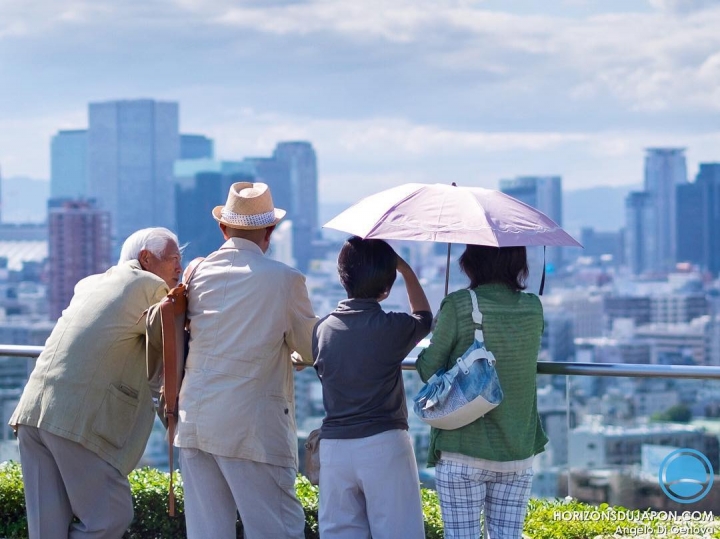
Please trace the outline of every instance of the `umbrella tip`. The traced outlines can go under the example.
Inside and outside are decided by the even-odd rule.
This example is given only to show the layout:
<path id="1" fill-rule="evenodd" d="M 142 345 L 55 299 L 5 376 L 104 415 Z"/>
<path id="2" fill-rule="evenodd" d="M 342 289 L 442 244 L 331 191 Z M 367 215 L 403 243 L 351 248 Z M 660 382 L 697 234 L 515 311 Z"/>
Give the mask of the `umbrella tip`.
<path id="1" fill-rule="evenodd" d="M 457 186 L 456 182 L 452 182 L 451 185 L 453 186 Z"/>

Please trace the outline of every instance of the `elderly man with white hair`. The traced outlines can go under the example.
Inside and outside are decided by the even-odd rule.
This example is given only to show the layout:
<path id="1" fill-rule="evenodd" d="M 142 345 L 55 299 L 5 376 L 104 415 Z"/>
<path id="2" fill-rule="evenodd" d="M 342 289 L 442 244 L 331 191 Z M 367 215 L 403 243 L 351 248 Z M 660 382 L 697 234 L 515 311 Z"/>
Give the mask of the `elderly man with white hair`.
<path id="1" fill-rule="evenodd" d="M 181 272 L 181 256 L 176 235 L 164 228 L 147 228 L 132 234 L 123 245 L 119 262 L 104 273 L 83 278 L 76 286 L 74 295 L 48 339 L 9 423 L 16 431 L 19 441 L 30 538 L 120 538 L 133 519 L 132 499 L 127 475 L 139 462 L 150 434 L 154 418 L 154 407 L 147 375 L 144 312 L 160 300 L 176 285 Z"/>

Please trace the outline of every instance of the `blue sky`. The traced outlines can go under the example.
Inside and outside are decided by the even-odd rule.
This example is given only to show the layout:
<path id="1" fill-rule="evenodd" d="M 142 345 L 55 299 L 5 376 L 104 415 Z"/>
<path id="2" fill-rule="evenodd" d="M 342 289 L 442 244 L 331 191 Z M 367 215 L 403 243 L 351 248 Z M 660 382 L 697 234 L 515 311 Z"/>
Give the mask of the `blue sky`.
<path id="1" fill-rule="evenodd" d="M 380 189 L 410 181 L 443 182 L 495 187 L 499 178 L 531 174 L 561 174 L 566 189 L 642 183 L 643 148 L 668 145 L 687 147 L 689 176 L 694 177 L 699 162 L 720 160 L 720 0 L 484 0 L 363 0 L 359 2 L 320 0 L 71 0 L 0 0 L 0 162 L 5 176 L 49 177 L 49 138 L 59 129 L 85 127 L 88 101 L 147 97 L 180 102 L 181 131 L 202 133 L 215 138 L 218 158 L 230 159 L 269 154 L 278 140 L 312 140 L 318 153 L 322 202 L 350 202 Z"/>

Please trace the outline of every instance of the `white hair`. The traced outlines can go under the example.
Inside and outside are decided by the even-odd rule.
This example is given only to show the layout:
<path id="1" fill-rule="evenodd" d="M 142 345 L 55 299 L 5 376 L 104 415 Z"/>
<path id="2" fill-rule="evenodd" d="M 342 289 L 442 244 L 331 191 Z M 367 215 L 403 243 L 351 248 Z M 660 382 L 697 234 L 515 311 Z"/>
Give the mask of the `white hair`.
<path id="1" fill-rule="evenodd" d="M 178 238 L 173 232 L 166 228 L 162 227 L 153 227 L 139 230 L 130 235 L 124 242 L 122 247 L 118 264 L 133 260 L 137 260 L 142 250 L 149 250 L 156 258 L 161 258 L 168 244 L 172 242 L 178 245 Z"/>

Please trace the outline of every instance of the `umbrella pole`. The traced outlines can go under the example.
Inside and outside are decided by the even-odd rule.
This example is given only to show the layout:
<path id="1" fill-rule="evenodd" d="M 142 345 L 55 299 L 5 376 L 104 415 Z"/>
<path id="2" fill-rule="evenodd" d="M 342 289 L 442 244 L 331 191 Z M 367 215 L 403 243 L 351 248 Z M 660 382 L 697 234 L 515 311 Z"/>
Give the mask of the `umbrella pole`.
<path id="1" fill-rule="evenodd" d="M 448 296 L 449 278 L 450 261 L 451 247 L 452 243 L 448 243 L 447 254 L 446 268 L 445 283 L 445 296 Z"/>
<path id="2" fill-rule="evenodd" d="M 448 294 L 449 282 L 450 257 L 451 253 L 451 243 L 448 243 L 447 256 L 446 266 L 445 287 L 445 296 L 449 295 Z M 452 182 L 451 186 L 455 187 L 457 186 L 456 182 Z"/>

